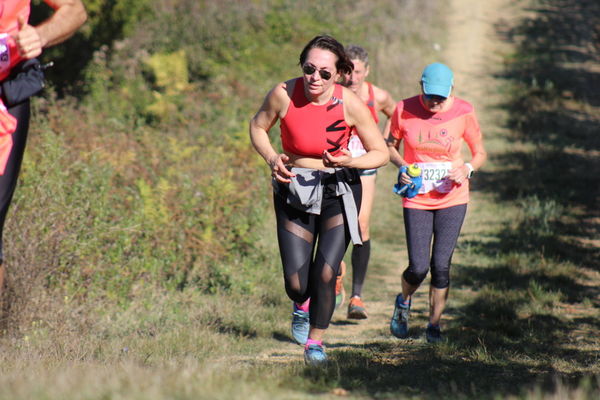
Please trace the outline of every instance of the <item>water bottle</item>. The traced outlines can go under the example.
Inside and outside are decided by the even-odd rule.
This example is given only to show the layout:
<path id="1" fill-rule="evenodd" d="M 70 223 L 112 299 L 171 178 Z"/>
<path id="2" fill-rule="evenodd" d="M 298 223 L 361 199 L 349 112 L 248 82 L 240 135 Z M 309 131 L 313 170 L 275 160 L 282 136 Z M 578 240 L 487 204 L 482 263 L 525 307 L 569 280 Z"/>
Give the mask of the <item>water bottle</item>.
<path id="1" fill-rule="evenodd" d="M 412 198 L 416 196 L 422 184 L 421 169 L 417 164 L 413 164 L 408 166 L 402 166 L 399 171 L 398 178 L 398 182 L 394 185 L 393 189 L 394 193 L 408 198 Z M 402 173 L 407 173 L 411 178 L 411 184 L 401 184 L 401 177 Z"/>

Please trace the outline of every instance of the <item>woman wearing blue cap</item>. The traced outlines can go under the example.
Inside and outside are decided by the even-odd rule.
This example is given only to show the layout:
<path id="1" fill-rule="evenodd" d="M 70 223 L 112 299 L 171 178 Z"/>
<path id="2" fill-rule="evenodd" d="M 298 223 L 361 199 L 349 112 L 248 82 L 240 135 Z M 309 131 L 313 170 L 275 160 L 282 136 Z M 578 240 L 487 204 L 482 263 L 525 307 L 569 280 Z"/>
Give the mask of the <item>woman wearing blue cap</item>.
<path id="1" fill-rule="evenodd" d="M 466 101 L 451 95 L 454 83 L 452 69 L 441 63 L 432 63 L 424 69 L 421 79 L 421 94 L 401 101 L 397 104 L 391 123 L 390 135 L 387 139 L 391 162 L 399 167 L 417 164 L 421 171 L 422 184 L 416 196 L 403 198 L 403 211 L 408 253 L 408 265 L 402 276 L 402 291 L 396 297 L 395 308 L 390 325 L 391 334 L 399 338 L 407 338 L 409 334 L 408 325 L 412 294 L 416 291 L 431 268 L 431 278 L 429 295 L 430 309 L 429 323 L 426 330 L 427 341 L 434 343 L 442 340 L 440 325 L 441 316 L 445 307 L 450 283 L 449 274 L 451 260 L 464 219 L 469 201 L 469 180 L 474 172 L 483 165 L 487 157 L 479 125 L 472 105 Z M 463 142 L 467 144 L 471 153 L 471 160 L 466 163 L 461 154 Z M 405 172 L 399 176 L 399 184 L 411 184 L 411 178 Z M 399 144 L 404 141 L 403 156 L 398 152 Z"/>

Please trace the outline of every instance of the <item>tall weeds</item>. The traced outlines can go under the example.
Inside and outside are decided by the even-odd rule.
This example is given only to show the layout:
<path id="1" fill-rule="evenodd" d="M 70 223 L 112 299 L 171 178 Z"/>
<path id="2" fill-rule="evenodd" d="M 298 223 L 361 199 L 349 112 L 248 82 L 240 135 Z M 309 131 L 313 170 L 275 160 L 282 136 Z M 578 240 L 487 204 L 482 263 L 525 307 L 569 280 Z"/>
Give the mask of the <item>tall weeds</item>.
<path id="1" fill-rule="evenodd" d="M 15 334 L 41 319 L 70 314 L 57 311 L 81 305 L 112 304 L 125 309 L 154 291 L 192 290 L 207 294 L 262 293 L 258 288 L 279 278 L 277 255 L 261 247 L 266 237 L 263 226 L 269 205 L 269 182 L 266 169 L 249 144 L 246 124 L 272 85 L 297 75 L 298 54 L 305 43 L 316 34 L 329 33 L 346 43 L 360 43 L 373 53 L 373 80 L 384 76 L 392 93 L 400 91 L 405 80 L 386 73 L 396 61 L 385 57 L 393 43 L 402 43 L 405 54 L 429 54 L 429 28 L 408 32 L 398 28 L 397 21 L 409 22 L 418 11 L 416 2 L 326 2 L 273 0 L 257 2 L 231 0 L 219 2 L 165 0 L 141 3 L 126 13 L 128 1 L 119 1 L 106 8 L 100 0 L 88 6 L 92 20 L 80 35 L 88 38 L 100 28 L 100 15 L 114 22 L 113 36 L 101 35 L 85 44 L 96 48 L 83 71 L 80 97 L 56 96 L 63 82 L 56 82 L 43 98 L 35 99 L 30 141 L 19 185 L 8 220 L 5 241 L 10 280 L 9 313 L 0 319 L 5 330 Z M 424 7 L 433 7 L 434 1 L 427 1 Z"/>

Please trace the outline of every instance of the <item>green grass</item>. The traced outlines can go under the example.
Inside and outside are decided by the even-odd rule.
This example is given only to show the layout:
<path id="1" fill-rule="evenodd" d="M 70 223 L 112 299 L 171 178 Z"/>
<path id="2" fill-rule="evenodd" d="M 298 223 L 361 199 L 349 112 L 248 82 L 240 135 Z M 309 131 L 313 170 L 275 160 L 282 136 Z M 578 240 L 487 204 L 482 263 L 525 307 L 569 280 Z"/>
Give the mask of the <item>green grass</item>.
<path id="1" fill-rule="evenodd" d="M 592 126 L 597 123 L 598 95 L 577 76 L 595 79 L 588 62 L 598 53 L 566 52 L 559 46 L 591 47 L 590 30 L 599 19 L 598 5 L 592 0 L 565 5 L 556 0 L 529 3 L 532 12 L 510 31 L 516 47 L 497 77 L 503 104 L 489 104 L 480 114 L 485 120 L 489 163 L 475 178 L 473 199 L 454 259 L 450 300 L 443 324 L 449 341 L 433 348 L 424 341 L 426 284 L 419 292 L 407 342 L 390 337 L 386 319 L 370 318 L 369 337 L 348 345 L 328 337 L 330 365 L 318 373 L 303 366 L 301 348 L 289 343 L 289 303 L 283 289 L 265 167 L 249 147 L 245 125 L 269 86 L 296 73 L 296 56 L 305 41 L 324 30 L 370 49 L 375 83 L 385 82 L 396 99 L 412 95 L 419 67 L 432 57 L 431 45 L 437 38 L 427 26 L 444 26 L 433 18 L 438 2 L 358 2 L 354 4 L 275 1 L 246 3 L 226 2 L 223 9 L 200 2 L 185 2 L 135 30 L 113 50 L 129 56 L 112 58 L 100 49 L 86 72 L 88 95 L 80 100 L 48 98 L 36 101 L 36 116 L 21 179 L 8 222 L 6 242 L 10 276 L 9 308 L 0 322 L 0 399 L 98 399 L 365 398 L 590 399 L 599 396 L 600 273 L 595 209 L 598 141 Z M 373 249 L 367 288 L 367 298 L 390 303 L 399 287 L 392 283 L 406 266 L 402 210 L 390 188 L 397 171 L 386 166 L 378 175 L 378 196 L 372 225 Z M 166 95 L 168 115 L 149 112 L 153 90 L 162 91 L 143 62 L 144 54 L 171 54 L 180 42 L 186 53 L 191 90 Z M 327 18 L 336 8 L 341 21 L 333 27 Z M 178 17 L 189 21 L 175 27 L 167 24 Z M 395 40 L 380 41 L 381 31 Z M 152 41 L 167 23 L 160 40 Z"/>

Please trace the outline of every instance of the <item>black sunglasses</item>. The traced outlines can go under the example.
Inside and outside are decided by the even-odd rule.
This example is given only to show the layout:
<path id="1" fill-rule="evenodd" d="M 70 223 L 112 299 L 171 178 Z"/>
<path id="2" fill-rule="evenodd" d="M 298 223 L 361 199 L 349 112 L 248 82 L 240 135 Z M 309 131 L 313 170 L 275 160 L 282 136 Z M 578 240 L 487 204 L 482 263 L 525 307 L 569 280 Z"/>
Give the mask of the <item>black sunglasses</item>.
<path id="1" fill-rule="evenodd" d="M 423 95 L 425 99 L 425 100 L 430 101 L 442 102 L 446 100 L 447 98 L 442 96 L 436 95 L 429 95 L 425 94 Z"/>
<path id="2" fill-rule="evenodd" d="M 302 68 L 304 74 L 309 75 L 313 75 L 316 70 L 317 70 L 314 66 L 306 64 Z M 328 80 L 332 77 L 332 73 L 326 70 L 318 70 L 320 77 L 324 80 Z"/>

